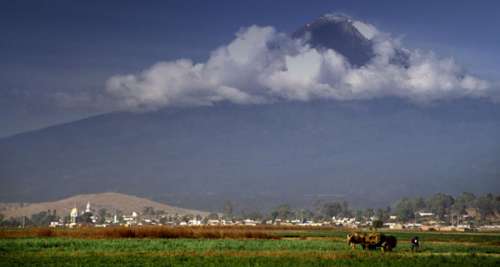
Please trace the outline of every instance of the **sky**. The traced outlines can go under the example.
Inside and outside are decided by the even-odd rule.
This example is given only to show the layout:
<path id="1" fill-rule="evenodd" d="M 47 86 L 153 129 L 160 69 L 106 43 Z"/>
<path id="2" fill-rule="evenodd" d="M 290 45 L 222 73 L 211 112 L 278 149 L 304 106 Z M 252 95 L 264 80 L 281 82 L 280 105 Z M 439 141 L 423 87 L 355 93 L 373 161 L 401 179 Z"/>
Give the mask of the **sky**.
<path id="1" fill-rule="evenodd" d="M 97 101 L 94 97 L 117 87 L 122 97 L 123 88 L 110 85 L 112 78 L 131 74 L 141 80 L 140 73 L 154 68 L 158 62 L 174 62 L 179 59 L 190 59 L 194 65 L 200 62 L 207 65 L 219 47 L 227 47 L 236 40 L 235 36 L 242 28 L 257 25 L 257 32 L 267 25 L 272 27 L 274 36 L 291 33 L 305 24 L 326 13 L 343 13 L 373 25 L 378 29 L 401 41 L 405 48 L 431 51 L 440 57 L 447 58 L 451 57 L 472 76 L 495 84 L 500 73 L 500 36 L 497 31 L 500 24 L 500 4 L 496 1 L 438 1 L 415 1 L 411 2 L 391 1 L 231 1 L 150 1 L 146 3 L 137 1 L 7 1 L 0 4 L 0 117 L 0 137 L 116 110 L 117 106 L 113 101 Z M 226 83 L 219 83 L 213 97 L 227 97 L 234 102 L 249 98 L 240 91 L 236 92 L 227 89 Z M 172 98 L 170 92 L 164 101 L 154 107 L 166 107 Z M 144 81 L 125 85 L 144 88 Z M 148 101 L 139 105 L 151 106 Z"/>

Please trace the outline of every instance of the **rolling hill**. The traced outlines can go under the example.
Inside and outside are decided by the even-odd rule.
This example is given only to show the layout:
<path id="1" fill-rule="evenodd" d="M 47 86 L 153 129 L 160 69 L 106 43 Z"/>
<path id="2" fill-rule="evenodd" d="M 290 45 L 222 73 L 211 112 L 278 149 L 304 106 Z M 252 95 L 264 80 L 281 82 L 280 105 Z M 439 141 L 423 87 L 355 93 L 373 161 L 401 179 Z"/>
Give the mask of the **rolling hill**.
<path id="1" fill-rule="evenodd" d="M 96 211 L 103 208 L 110 212 L 119 210 L 126 214 L 132 213 L 133 211 L 140 212 L 146 207 L 151 207 L 155 210 L 162 210 L 169 214 L 187 215 L 186 214 L 206 216 L 208 212 L 180 208 L 138 197 L 119 193 L 107 192 L 106 193 L 88 194 L 78 195 L 63 199 L 51 202 L 31 203 L 24 203 L 22 206 L 8 205 L 5 210 L 0 211 L 6 218 L 13 217 L 29 216 L 43 211 L 51 210 L 56 210 L 56 213 L 62 216 L 69 214 L 71 209 L 75 207 L 83 210 L 88 201 L 91 205 L 92 209 Z"/>

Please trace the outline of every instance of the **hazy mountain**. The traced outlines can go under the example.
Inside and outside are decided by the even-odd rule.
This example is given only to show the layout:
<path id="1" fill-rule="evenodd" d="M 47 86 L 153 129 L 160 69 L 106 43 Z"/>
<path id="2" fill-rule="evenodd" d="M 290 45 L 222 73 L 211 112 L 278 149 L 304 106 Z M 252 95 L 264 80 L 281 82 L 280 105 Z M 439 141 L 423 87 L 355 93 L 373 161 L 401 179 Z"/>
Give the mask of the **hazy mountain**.
<path id="1" fill-rule="evenodd" d="M 176 206 L 209 209 L 221 208 L 224 200 L 231 199 L 247 208 L 265 208 L 284 202 L 300 205 L 309 205 L 319 199 L 348 199 L 359 205 L 382 205 L 402 196 L 440 191 L 449 192 L 472 191 L 476 192 L 493 191 L 499 189 L 500 109 L 497 105 L 479 101 L 455 101 L 427 107 L 420 107 L 395 99 L 341 103 L 331 101 L 302 103 L 285 103 L 269 105 L 240 105 L 222 104 L 211 107 L 167 109 L 146 113 L 112 113 L 22 134 L 0 140 L 0 201 L 46 201 L 76 194 L 107 191 L 128 193 L 164 201 Z"/>
<path id="2" fill-rule="evenodd" d="M 164 211 L 169 214 L 187 215 L 186 214 L 207 216 L 208 212 L 180 208 L 153 201 L 148 199 L 117 193 L 110 192 L 106 193 L 90 194 L 78 195 L 52 202 L 32 203 L 25 203 L 21 206 L 15 206 L 11 205 L 6 209 L 0 212 L 7 218 L 25 216 L 29 217 L 33 214 L 48 210 L 55 211 L 60 216 L 64 216 L 69 214 L 71 209 L 75 207 L 84 210 L 87 203 L 90 203 L 92 210 L 96 212 L 100 209 L 105 209 L 112 214 L 116 211 L 120 211 L 125 214 L 129 214 L 133 212 L 142 212 L 145 207 L 151 207 L 155 210 L 160 211 Z"/>
<path id="3" fill-rule="evenodd" d="M 452 100 L 421 106 L 398 99 L 384 99 L 339 102 L 333 101 L 285 102 L 266 105 L 241 105 L 222 103 L 210 107 L 168 108 L 146 113 L 116 112 L 0 139 L 0 201 L 27 202 L 52 200 L 77 194 L 108 191 L 128 193 L 163 201 L 176 206 L 215 210 L 221 208 L 224 200 L 232 200 L 246 209 L 267 208 L 285 202 L 302 206 L 313 205 L 316 201 L 346 199 L 359 206 L 381 206 L 403 196 L 443 191 L 451 193 L 497 191 L 500 186 L 500 105 L 480 100 Z M 318 49 L 334 49 L 346 57 L 353 65 L 365 65 L 374 55 L 367 24 L 363 33 L 358 22 L 341 15 L 325 15 L 301 28 L 293 34 L 293 38 L 301 38 Z M 400 50 L 392 60 L 404 65 L 408 56 Z"/>

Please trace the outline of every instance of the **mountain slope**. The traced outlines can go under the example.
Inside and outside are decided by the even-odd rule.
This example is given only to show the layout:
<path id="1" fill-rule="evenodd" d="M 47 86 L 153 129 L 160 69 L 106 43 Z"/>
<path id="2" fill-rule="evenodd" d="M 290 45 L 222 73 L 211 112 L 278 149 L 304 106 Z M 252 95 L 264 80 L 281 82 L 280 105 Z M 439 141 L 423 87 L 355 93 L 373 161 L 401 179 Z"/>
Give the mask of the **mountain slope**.
<path id="1" fill-rule="evenodd" d="M 126 214 L 132 213 L 133 211 L 140 212 L 146 207 L 151 207 L 155 210 L 162 210 L 169 214 L 176 214 L 183 215 L 187 214 L 207 216 L 208 212 L 180 208 L 142 198 L 118 193 L 108 192 L 105 193 L 78 195 L 52 202 L 34 203 L 28 204 L 21 207 L 11 207 L 8 209 L 1 212 L 6 218 L 12 217 L 29 216 L 43 211 L 54 210 L 61 216 L 68 215 L 72 208 L 76 207 L 83 211 L 88 201 L 91 205 L 91 208 L 96 211 L 103 208 L 110 212 L 119 210 Z"/>
<path id="2" fill-rule="evenodd" d="M 263 208 L 286 202 L 299 205 L 308 205 L 319 199 L 347 199 L 358 205 L 384 205 L 396 198 L 407 195 L 432 193 L 436 191 L 453 192 L 470 191 L 481 192 L 499 188 L 500 110 L 497 105 L 479 101 L 456 101 L 428 107 L 420 107 L 395 100 L 384 100 L 341 103 L 334 102 L 284 103 L 269 105 L 238 105 L 222 104 L 211 107 L 168 109 L 146 113 L 112 113 L 2 139 L 0 139 L 0 200 L 12 202 L 27 201 L 46 201 L 76 194 L 109 191 L 145 196 L 178 206 L 211 210 L 220 209 L 224 200 L 231 199 L 244 207 Z"/>

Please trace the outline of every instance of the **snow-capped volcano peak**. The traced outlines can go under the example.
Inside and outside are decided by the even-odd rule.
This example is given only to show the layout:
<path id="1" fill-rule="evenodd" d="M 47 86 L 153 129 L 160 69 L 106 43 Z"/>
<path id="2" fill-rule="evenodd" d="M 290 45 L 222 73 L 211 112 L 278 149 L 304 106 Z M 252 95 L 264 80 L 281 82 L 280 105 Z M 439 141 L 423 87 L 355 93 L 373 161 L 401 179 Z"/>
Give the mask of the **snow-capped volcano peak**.
<path id="1" fill-rule="evenodd" d="M 328 21 L 335 22 L 351 22 L 352 20 L 353 19 L 349 16 L 343 14 L 337 13 L 328 13 L 319 17 L 318 20 Z"/>
<path id="2" fill-rule="evenodd" d="M 374 39 L 379 33 L 376 27 L 368 23 L 358 20 L 346 15 L 342 14 L 329 13 L 321 16 L 315 20 L 307 24 L 292 34 L 292 38 L 302 39 L 313 48 L 322 49 L 331 49 L 341 54 L 354 66 L 362 66 L 368 63 L 375 56 L 374 47 Z M 408 56 L 404 51 L 397 50 L 394 56 L 390 59 L 392 63 L 407 66 Z"/>
<path id="3" fill-rule="evenodd" d="M 358 20 L 354 19 L 348 15 L 337 13 L 328 13 L 318 18 L 318 21 L 327 22 L 342 23 L 346 23 L 352 25 L 364 37 L 369 40 L 373 39 L 379 32 L 376 27 L 368 23 Z"/>
<path id="4" fill-rule="evenodd" d="M 372 44 L 369 38 L 357 29 L 354 25 L 355 20 L 347 16 L 339 14 L 325 14 L 312 22 L 307 24 L 294 33 L 291 37 L 304 39 L 308 44 L 315 48 L 322 49 L 333 49 L 346 57 L 351 64 L 359 66 L 365 65 L 374 55 L 372 48 Z"/>
<path id="5" fill-rule="evenodd" d="M 357 21 L 353 21 L 352 24 L 366 39 L 372 40 L 379 32 L 373 25 L 359 21 L 355 20 Z"/>

